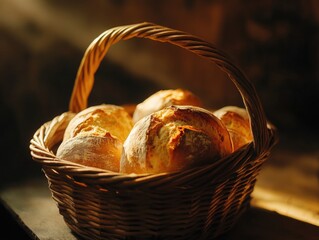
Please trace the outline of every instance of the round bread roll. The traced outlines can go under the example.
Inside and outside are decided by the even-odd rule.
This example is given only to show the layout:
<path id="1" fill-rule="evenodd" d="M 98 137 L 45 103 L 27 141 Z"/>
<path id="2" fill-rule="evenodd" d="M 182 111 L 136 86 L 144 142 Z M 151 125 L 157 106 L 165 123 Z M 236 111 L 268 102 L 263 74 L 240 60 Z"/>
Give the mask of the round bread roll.
<path id="1" fill-rule="evenodd" d="M 142 102 L 137 105 L 135 110 L 133 114 L 133 118 L 134 124 L 140 119 L 154 112 L 162 109 L 169 106 L 174 105 L 189 105 L 202 107 L 202 103 L 200 99 L 196 95 L 189 91 L 184 89 L 179 88 L 175 89 L 161 90 L 156 92 L 150 96 Z"/>
<path id="2" fill-rule="evenodd" d="M 122 147 L 125 140 L 132 128 L 133 124 L 131 116 L 125 111 L 123 107 L 107 104 L 98 105 L 90 107 L 82 111 L 75 115 L 68 125 L 65 131 L 63 140 L 57 151 L 57 157 L 66 160 L 88 166 L 95 167 L 118 172 L 119 170 Z"/>
<path id="3" fill-rule="evenodd" d="M 123 145 L 123 150 L 120 165 L 120 172 L 125 173 L 155 173 L 179 171 L 192 167 L 200 166 L 225 156 L 232 152 L 232 145 L 228 131 L 221 121 L 210 112 L 202 108 L 193 106 L 178 106 L 172 105 L 149 115 L 143 118 L 136 123 L 130 133 Z"/>
<path id="4" fill-rule="evenodd" d="M 110 135 L 105 137 L 95 136 L 84 135 L 71 138 L 63 142 L 58 149 L 57 153 L 57 157 L 61 159 L 70 161 L 76 163 L 91 167 L 95 167 L 116 172 L 120 171 L 119 170 L 122 148 L 122 144 L 118 139 L 114 138 Z"/>
<path id="5" fill-rule="evenodd" d="M 249 117 L 247 112 L 246 109 L 235 106 L 226 106 L 224 107 L 219 109 L 213 112 L 213 114 L 219 118 L 224 124 L 228 130 L 230 134 L 233 143 L 234 149 L 235 150 L 252 141 L 253 139 L 251 130 L 250 126 Z"/>
<path id="6" fill-rule="evenodd" d="M 131 130 L 133 123 L 131 117 L 124 107 L 108 104 L 102 104 L 100 105 L 92 106 L 83 110 L 75 115 L 69 123 L 65 131 L 63 141 L 66 141 L 67 139 L 75 137 L 79 135 L 104 136 L 109 134 L 113 137 L 118 139 L 123 142 Z"/>

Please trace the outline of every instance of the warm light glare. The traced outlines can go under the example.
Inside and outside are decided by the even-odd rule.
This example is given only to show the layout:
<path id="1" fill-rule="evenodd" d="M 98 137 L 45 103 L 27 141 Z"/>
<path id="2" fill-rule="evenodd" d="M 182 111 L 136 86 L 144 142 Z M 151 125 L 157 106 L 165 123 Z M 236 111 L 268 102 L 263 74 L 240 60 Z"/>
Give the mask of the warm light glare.
<path id="1" fill-rule="evenodd" d="M 319 226 L 319 204 L 316 200 L 310 199 L 300 198 L 296 196 L 293 196 L 289 194 L 265 188 L 256 186 L 256 187 L 252 195 L 253 199 L 252 201 L 252 205 L 258 207 L 266 209 L 270 211 L 274 211 L 282 215 L 286 216 L 302 221 L 315 225 Z"/>

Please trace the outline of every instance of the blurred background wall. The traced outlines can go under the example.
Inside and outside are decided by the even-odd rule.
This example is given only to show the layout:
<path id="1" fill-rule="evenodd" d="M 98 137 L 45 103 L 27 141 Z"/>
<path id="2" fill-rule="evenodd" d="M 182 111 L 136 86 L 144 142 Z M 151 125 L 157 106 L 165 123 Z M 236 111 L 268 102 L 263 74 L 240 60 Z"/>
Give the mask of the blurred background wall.
<path id="1" fill-rule="evenodd" d="M 272 0 L 249 1 L 245 0 L 178 0 L 174 1 L 118 0 L 94 0 L 90 1 L 78 0 L 0 0 L 0 55 L 1 161 L 5 162 L 1 167 L 0 183 L 4 183 L 38 173 L 40 168 L 30 159 L 29 142 L 33 134 L 43 123 L 68 110 L 68 103 L 77 70 L 84 52 L 93 39 L 106 30 L 115 26 L 148 21 L 190 33 L 215 44 L 230 55 L 235 63 L 241 67 L 254 84 L 261 99 L 268 117 L 278 128 L 281 135 L 291 136 L 301 142 L 307 140 L 309 135 L 319 136 L 316 117 L 319 106 L 319 34 L 319 1 L 313 0 L 276 1 Z M 141 39 L 135 39 L 119 43 L 112 47 L 95 76 L 95 85 L 89 100 L 90 104 L 110 103 L 114 104 L 137 103 L 152 93 L 160 89 L 182 87 L 187 88 L 201 97 L 207 106 L 214 108 L 232 104 L 242 105 L 240 96 L 229 79 L 215 66 L 210 63 L 174 46 Z"/>

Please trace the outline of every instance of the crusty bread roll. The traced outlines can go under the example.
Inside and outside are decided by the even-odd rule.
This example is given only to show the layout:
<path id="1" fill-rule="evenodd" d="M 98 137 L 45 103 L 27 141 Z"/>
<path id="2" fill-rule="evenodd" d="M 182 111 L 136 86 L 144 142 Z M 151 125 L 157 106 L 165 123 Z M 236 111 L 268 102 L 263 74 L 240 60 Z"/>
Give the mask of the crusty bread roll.
<path id="1" fill-rule="evenodd" d="M 193 93 L 188 90 L 179 88 L 177 89 L 170 89 L 157 91 L 142 102 L 137 105 L 135 110 L 133 114 L 133 118 L 134 124 L 140 119 L 154 112 L 162 109 L 165 107 L 172 105 L 189 105 L 202 107 L 202 103 L 199 97 L 198 97 Z"/>
<path id="2" fill-rule="evenodd" d="M 122 151 L 122 144 L 118 139 L 114 138 L 110 135 L 105 137 L 91 135 L 81 135 L 67 140 L 62 143 L 58 149 L 57 153 L 57 157 L 66 160 L 87 166 L 99 168 L 116 172 L 120 171 L 119 170 L 121 153 Z"/>
<path id="3" fill-rule="evenodd" d="M 143 118 L 136 123 L 130 133 L 123 145 L 123 150 L 120 165 L 120 172 L 125 173 L 156 173 L 177 171 L 205 164 L 219 158 L 226 156 L 232 152 L 232 145 L 228 131 L 221 121 L 210 112 L 202 108 L 193 106 L 177 106 L 173 105 L 153 113 Z"/>
<path id="4" fill-rule="evenodd" d="M 228 130 L 230 134 L 233 143 L 234 149 L 235 150 L 252 141 L 253 140 L 250 126 L 249 117 L 247 112 L 246 109 L 235 106 L 225 106 L 213 112 L 213 114 L 219 118 L 224 124 Z"/>
<path id="5" fill-rule="evenodd" d="M 63 140 L 57 151 L 57 157 L 66 160 L 93 167 L 97 167 L 113 171 L 119 171 L 119 164 L 122 150 L 122 146 L 125 140 L 132 128 L 133 124 L 131 116 L 127 113 L 123 107 L 107 104 L 98 105 L 90 107 L 78 113 L 69 123 L 65 131 Z"/>

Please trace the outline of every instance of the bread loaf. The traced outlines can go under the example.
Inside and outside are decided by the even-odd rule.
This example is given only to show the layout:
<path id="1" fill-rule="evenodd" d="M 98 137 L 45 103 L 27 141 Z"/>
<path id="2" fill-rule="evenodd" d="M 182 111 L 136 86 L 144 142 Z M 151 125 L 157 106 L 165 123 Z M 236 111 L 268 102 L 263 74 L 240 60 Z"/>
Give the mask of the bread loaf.
<path id="1" fill-rule="evenodd" d="M 213 112 L 215 116 L 216 116 L 223 122 L 230 134 L 233 143 L 234 149 L 235 150 L 252 141 L 253 139 L 251 130 L 250 126 L 249 117 L 247 112 L 246 109 L 235 106 L 226 106 L 224 107 L 219 109 Z"/>
<path id="2" fill-rule="evenodd" d="M 140 119 L 154 112 L 162 109 L 165 107 L 172 105 L 189 105 L 202 107 L 202 103 L 200 99 L 193 93 L 189 91 L 184 89 L 179 88 L 177 89 L 170 89 L 157 91 L 142 102 L 137 105 L 135 110 L 133 114 L 133 119 L 134 123 Z"/>
<path id="3" fill-rule="evenodd" d="M 102 136 L 110 134 L 114 137 L 119 139 L 120 141 L 124 142 L 133 125 L 132 120 L 127 111 L 123 107 L 115 105 L 107 104 L 100 104 L 102 105 L 92 106 L 87 108 L 76 114 L 76 116 L 71 120 L 66 129 L 63 140 L 75 137 L 79 135 L 87 135 Z"/>
<path id="4" fill-rule="evenodd" d="M 103 105 L 92 106 L 78 113 L 70 122 L 65 131 L 63 140 L 57 151 L 57 157 L 66 160 L 92 167 L 97 167 L 113 171 L 119 171 L 119 166 L 123 143 L 131 130 L 133 125 L 131 116 L 125 111 L 123 107 L 107 104 L 101 104 Z"/>
<path id="5" fill-rule="evenodd" d="M 193 106 L 177 106 L 173 105 L 152 113 L 144 117 L 135 124 L 123 145 L 123 150 L 120 165 L 120 172 L 125 173 L 154 173 L 178 171 L 192 167 L 200 166 L 225 156 L 232 152 L 232 145 L 228 131 L 221 121 L 210 112 L 202 108 Z"/>

